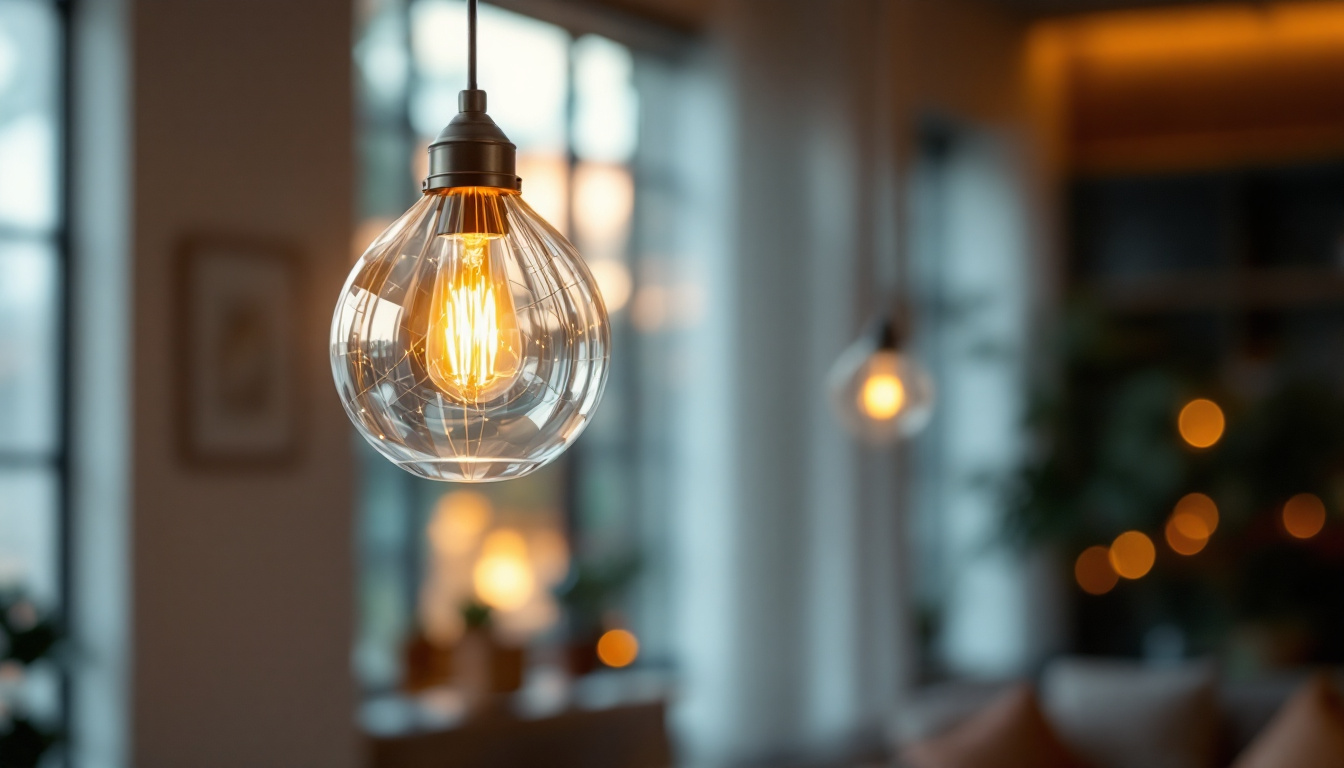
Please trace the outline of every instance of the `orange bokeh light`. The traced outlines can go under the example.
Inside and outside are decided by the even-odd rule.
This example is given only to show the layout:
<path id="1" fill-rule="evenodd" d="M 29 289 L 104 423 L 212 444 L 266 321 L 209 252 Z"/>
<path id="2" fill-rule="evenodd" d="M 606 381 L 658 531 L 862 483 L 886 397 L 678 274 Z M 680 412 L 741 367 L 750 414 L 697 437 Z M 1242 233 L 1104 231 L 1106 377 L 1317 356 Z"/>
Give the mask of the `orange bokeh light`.
<path id="1" fill-rule="evenodd" d="M 1198 540 L 1207 540 L 1217 529 L 1219 522 L 1219 513 L 1216 503 L 1208 496 L 1202 493 L 1191 493 L 1181 498 L 1176 504 L 1170 520 L 1175 526 L 1179 533 L 1189 539 Z"/>
<path id="2" fill-rule="evenodd" d="M 1304 493 L 1293 496 L 1285 503 L 1282 510 L 1282 523 L 1288 534 L 1299 539 L 1310 539 L 1321 531 L 1326 521 L 1326 509 L 1321 499 L 1314 494 Z"/>
<path id="3" fill-rule="evenodd" d="M 529 560 L 526 542 L 519 532 L 511 529 L 498 529 L 487 536 L 481 548 L 481 554 L 472 571 L 473 584 L 478 598 L 492 608 L 503 611 L 512 611 L 520 609 L 530 601 L 536 590 L 536 578 Z"/>
<path id="4" fill-rule="evenodd" d="M 436 551 L 446 555 L 460 555 L 470 551 L 479 541 L 493 516 L 493 507 L 489 497 L 475 491 L 459 490 L 447 493 L 440 497 L 428 527 L 428 535 Z"/>
<path id="5" fill-rule="evenodd" d="M 1129 531 L 1119 535 L 1113 542 L 1108 553 L 1111 565 L 1119 576 L 1131 580 L 1141 578 L 1149 572 L 1155 563 L 1156 549 L 1151 539 L 1140 531 Z"/>
<path id="6" fill-rule="evenodd" d="M 1198 448 L 1206 448 L 1216 444 L 1223 434 L 1225 427 L 1225 417 L 1220 407 L 1209 399 L 1197 399 L 1185 404 L 1178 417 L 1178 428 L 1181 436 L 1190 446 Z"/>
<path id="7" fill-rule="evenodd" d="M 597 644 L 597 654 L 600 660 L 608 666 L 615 668 L 625 667 L 632 663 L 638 656 L 639 644 L 637 639 L 631 632 L 621 629 L 615 629 L 604 633 L 600 638 Z"/>
<path id="8" fill-rule="evenodd" d="M 1094 546 L 1082 551 L 1075 563 L 1075 577 L 1080 588 L 1091 595 L 1102 595 L 1114 588 L 1119 578 L 1111 564 L 1109 548 L 1101 546 Z"/>
<path id="9" fill-rule="evenodd" d="M 1168 546 L 1176 553 L 1187 556 L 1196 554 L 1203 550 L 1208 542 L 1208 537 L 1192 537 L 1186 535 L 1178 524 L 1178 516 L 1174 515 L 1168 520 L 1165 530 L 1165 536 Z"/>

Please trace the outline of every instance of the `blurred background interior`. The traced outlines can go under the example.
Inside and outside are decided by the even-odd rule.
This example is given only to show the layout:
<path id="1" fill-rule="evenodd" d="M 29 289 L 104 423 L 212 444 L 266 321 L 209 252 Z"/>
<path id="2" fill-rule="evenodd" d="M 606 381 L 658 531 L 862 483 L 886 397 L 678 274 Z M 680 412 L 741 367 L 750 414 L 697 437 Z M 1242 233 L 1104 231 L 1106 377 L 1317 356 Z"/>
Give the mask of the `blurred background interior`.
<path id="1" fill-rule="evenodd" d="M 428 143 L 455 113 L 466 70 L 463 0 L 0 0 L 0 766 L 56 768 L 555 766 L 960 766 L 909 748 L 965 721 L 1020 680 L 1034 680 L 1054 729 L 1097 768 L 1228 765 L 1315 667 L 1344 664 L 1344 96 L 1344 2 L 1165 3 L 1115 0 L 500 0 L 481 6 L 481 76 L 493 116 L 517 146 L 526 199 L 585 254 L 613 319 L 611 379 L 591 427 L 565 456 L 538 474 L 500 485 L 445 485 L 407 475 L 355 437 L 334 396 L 327 356 L 332 305 L 363 248 L 419 196 Z M 934 384 L 937 402 L 921 432 L 880 444 L 847 430 L 827 394 L 832 367 L 875 315 L 890 315 Z M 192 264 L 216 246 L 268 253 L 267 268 L 199 280 Z M 228 315 L 236 297 L 261 297 L 250 315 Z"/>

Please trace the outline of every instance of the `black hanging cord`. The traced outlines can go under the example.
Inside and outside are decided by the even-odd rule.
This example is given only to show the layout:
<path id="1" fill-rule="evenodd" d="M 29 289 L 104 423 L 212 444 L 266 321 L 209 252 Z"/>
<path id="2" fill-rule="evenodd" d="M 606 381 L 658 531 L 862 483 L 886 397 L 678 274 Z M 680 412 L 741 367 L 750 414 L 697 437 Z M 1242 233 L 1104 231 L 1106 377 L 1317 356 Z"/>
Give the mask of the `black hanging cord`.
<path id="1" fill-rule="evenodd" d="M 459 112 L 430 145 L 429 173 L 421 189 L 428 191 L 458 187 L 488 187 L 515 191 L 521 189 L 521 180 L 516 173 L 516 147 L 486 113 L 486 93 L 477 87 L 477 0 L 468 0 L 468 87 L 459 93 Z"/>
<path id="2" fill-rule="evenodd" d="M 468 0 L 468 29 L 469 33 L 468 48 L 468 90 L 477 90 L 477 55 L 476 51 L 477 33 L 477 0 Z"/>

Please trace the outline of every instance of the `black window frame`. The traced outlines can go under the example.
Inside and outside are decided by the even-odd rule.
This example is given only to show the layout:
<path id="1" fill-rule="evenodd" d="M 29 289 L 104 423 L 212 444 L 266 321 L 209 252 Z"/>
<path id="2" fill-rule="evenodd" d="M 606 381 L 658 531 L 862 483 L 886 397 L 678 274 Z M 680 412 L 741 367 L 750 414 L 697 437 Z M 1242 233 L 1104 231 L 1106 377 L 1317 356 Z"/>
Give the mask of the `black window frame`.
<path id="1" fill-rule="evenodd" d="M 72 382 L 73 357 L 72 318 L 74 260 L 72 256 L 72 177 L 73 133 L 71 128 L 74 105 L 73 71 L 74 59 L 72 26 L 78 0 L 4 0 L 18 5 L 24 3 L 49 9 L 55 25 L 54 128 L 56 132 L 55 181 L 58 187 L 55 225 L 47 231 L 0 226 L 0 241 L 45 244 L 51 248 L 57 278 L 54 319 L 56 340 L 54 381 L 58 391 L 55 398 L 54 441 L 49 449 L 0 449 L 0 469 L 48 471 L 54 475 L 56 595 L 55 617 L 68 636 L 74 613 L 73 544 L 72 452 L 73 422 L 70 416 L 73 403 Z M 58 666 L 58 707 L 55 728 L 69 740 L 74 680 L 68 665 Z M 72 764 L 68 751 L 60 756 L 60 764 Z"/>

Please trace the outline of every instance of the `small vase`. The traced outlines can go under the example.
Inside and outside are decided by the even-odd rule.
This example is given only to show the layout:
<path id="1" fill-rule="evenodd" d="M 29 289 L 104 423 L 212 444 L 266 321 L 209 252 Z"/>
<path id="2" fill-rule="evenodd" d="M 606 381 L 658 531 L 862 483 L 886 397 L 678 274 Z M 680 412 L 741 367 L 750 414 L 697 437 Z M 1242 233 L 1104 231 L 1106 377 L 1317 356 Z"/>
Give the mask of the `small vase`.
<path id="1" fill-rule="evenodd" d="M 459 640 L 453 653 L 453 685 L 462 695 L 466 709 L 470 712 L 480 712 L 488 703 L 494 690 L 494 642 L 488 630 L 475 628 L 467 630 Z"/>

